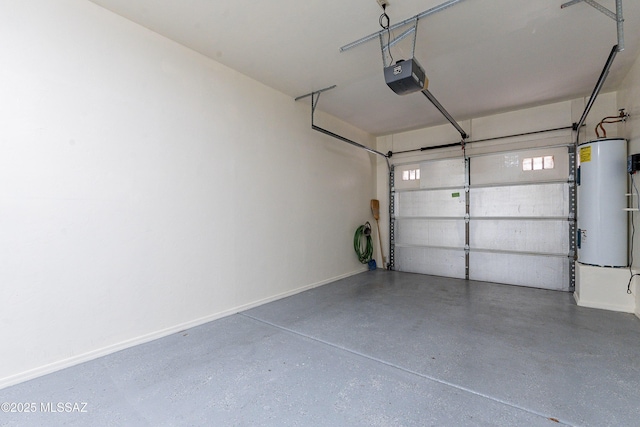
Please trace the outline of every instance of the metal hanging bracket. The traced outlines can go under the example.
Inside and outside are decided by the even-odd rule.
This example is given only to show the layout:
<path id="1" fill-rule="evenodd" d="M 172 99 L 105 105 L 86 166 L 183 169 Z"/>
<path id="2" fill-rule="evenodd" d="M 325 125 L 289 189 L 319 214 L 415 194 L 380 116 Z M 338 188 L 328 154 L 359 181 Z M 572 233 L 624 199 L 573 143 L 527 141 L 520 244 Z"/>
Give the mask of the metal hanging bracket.
<path id="1" fill-rule="evenodd" d="M 623 15 L 622 0 L 616 0 L 616 11 L 615 13 L 594 0 L 572 0 L 561 5 L 561 9 L 583 2 L 593 7 L 612 19 L 617 23 L 618 52 L 624 51 L 624 35 L 623 26 L 624 20 Z"/>
<path id="2" fill-rule="evenodd" d="M 580 119 L 579 122 L 575 124 L 574 129 L 577 133 L 576 134 L 576 143 L 578 143 L 579 131 L 584 124 L 586 119 L 608 76 L 611 67 L 616 56 L 619 51 L 619 47 L 617 45 L 612 47 L 611 51 L 601 74 L 592 93 Z"/>
<path id="3" fill-rule="evenodd" d="M 315 125 L 314 120 L 315 112 L 321 93 L 332 89 L 336 87 L 335 85 L 300 96 L 295 98 L 295 101 L 309 97 L 311 97 L 311 128 L 314 130 L 337 139 L 364 150 L 370 153 L 378 155 L 385 158 L 389 170 L 391 167 L 389 160 L 390 156 L 340 135 Z"/>
<path id="4" fill-rule="evenodd" d="M 391 48 L 404 39 L 412 35 L 413 35 L 413 39 L 411 51 L 409 57 L 413 58 L 415 54 L 415 50 L 417 35 L 417 31 L 418 19 L 416 18 L 408 22 L 412 27 L 410 27 L 399 35 L 394 37 L 393 40 L 390 36 L 386 42 L 383 35 L 385 33 L 391 34 L 386 31 L 379 33 L 380 44 L 381 48 L 383 63 L 385 68 L 393 64 L 392 63 Z"/>
<path id="5" fill-rule="evenodd" d="M 336 85 L 333 85 L 326 88 L 318 90 L 318 91 L 311 92 L 307 94 L 300 96 L 296 97 L 295 100 L 296 101 L 306 98 L 310 96 L 318 95 L 323 92 L 328 91 L 337 87 Z"/>
<path id="6" fill-rule="evenodd" d="M 422 12 L 415 16 L 393 25 L 388 28 L 369 35 L 341 47 L 339 52 L 343 52 L 378 37 L 386 31 L 391 31 L 410 23 L 415 20 L 416 22 L 420 19 L 444 10 L 464 0 L 449 0 L 444 3 Z"/>
<path id="7" fill-rule="evenodd" d="M 414 20 L 412 26 L 408 29 L 399 35 L 395 37 L 387 43 L 381 48 L 384 50 L 386 50 L 393 46 L 405 38 L 412 34 L 415 34 L 416 30 L 418 21 L 419 20 Z M 381 38 L 383 33 L 380 33 Z M 415 46 L 415 41 L 414 43 L 414 48 Z M 415 35 L 414 36 L 414 41 L 415 39 Z"/>

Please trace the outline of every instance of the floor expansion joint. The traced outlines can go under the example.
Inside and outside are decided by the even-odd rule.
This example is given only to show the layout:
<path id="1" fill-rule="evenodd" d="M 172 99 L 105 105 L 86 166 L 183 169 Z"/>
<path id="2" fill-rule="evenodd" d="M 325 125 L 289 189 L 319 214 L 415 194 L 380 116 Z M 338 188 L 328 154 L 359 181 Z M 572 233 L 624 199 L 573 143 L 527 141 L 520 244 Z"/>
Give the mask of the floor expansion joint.
<path id="1" fill-rule="evenodd" d="M 494 402 L 514 408 L 555 422 L 559 425 L 573 426 L 573 424 L 568 423 L 558 418 L 549 416 L 538 412 L 479 392 L 465 387 L 418 372 L 379 358 L 356 351 L 336 344 L 271 322 L 240 312 L 239 315 L 259 323 L 264 324 L 285 332 L 329 346 L 338 350 L 343 351 L 404 372 L 431 381 L 468 393 L 490 400 Z"/>

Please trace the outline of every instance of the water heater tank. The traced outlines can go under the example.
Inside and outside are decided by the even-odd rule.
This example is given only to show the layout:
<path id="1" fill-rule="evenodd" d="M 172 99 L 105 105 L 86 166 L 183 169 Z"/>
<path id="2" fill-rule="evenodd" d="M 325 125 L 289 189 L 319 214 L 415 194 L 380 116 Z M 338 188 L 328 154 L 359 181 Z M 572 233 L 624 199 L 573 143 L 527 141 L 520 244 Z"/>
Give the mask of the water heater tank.
<path id="1" fill-rule="evenodd" d="M 579 145 L 578 196 L 578 262 L 590 265 L 612 267 L 624 267 L 628 265 L 627 246 L 627 214 L 624 210 L 627 206 L 627 143 L 625 139 L 611 139 L 594 140 Z"/>

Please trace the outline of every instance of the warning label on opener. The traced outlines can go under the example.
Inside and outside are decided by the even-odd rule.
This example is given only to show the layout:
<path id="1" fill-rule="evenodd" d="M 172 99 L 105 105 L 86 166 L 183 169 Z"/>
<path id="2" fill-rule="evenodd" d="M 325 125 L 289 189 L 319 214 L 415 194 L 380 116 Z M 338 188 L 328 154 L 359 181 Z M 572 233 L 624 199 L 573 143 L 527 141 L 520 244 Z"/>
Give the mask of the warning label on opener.
<path id="1" fill-rule="evenodd" d="M 590 162 L 591 160 L 591 146 L 586 146 L 588 147 L 584 147 L 580 148 L 580 163 Z"/>

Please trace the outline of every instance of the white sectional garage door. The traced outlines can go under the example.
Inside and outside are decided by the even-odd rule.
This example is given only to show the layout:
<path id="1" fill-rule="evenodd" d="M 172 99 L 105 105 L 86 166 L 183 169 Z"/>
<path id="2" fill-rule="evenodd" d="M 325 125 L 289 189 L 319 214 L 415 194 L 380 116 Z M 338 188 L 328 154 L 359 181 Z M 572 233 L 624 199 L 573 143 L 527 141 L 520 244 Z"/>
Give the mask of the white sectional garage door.
<path id="1" fill-rule="evenodd" d="M 496 153 L 456 159 L 425 161 L 417 164 L 394 167 L 394 179 L 392 227 L 392 261 L 395 270 L 558 290 L 570 290 L 573 281 L 572 260 L 573 253 L 572 238 L 575 225 L 572 207 L 575 201 L 572 171 L 575 158 L 567 146 L 502 153 Z M 419 179 L 411 181 L 403 180 L 403 173 L 419 168 Z"/>
<path id="2" fill-rule="evenodd" d="M 460 278 L 465 278 L 466 212 L 466 163 L 463 158 L 424 162 L 418 166 L 420 170 L 419 188 L 402 180 L 402 173 L 398 178 L 398 188 L 403 189 L 395 193 L 395 249 L 394 253 L 396 270 Z"/>

